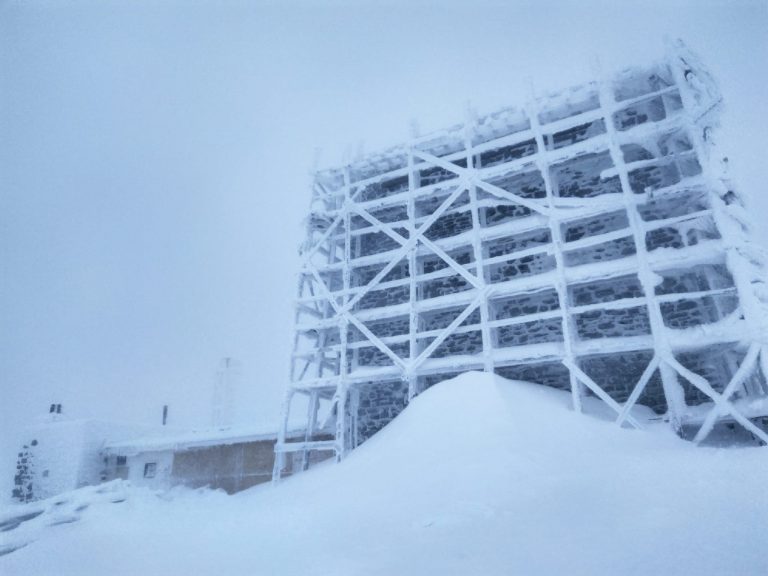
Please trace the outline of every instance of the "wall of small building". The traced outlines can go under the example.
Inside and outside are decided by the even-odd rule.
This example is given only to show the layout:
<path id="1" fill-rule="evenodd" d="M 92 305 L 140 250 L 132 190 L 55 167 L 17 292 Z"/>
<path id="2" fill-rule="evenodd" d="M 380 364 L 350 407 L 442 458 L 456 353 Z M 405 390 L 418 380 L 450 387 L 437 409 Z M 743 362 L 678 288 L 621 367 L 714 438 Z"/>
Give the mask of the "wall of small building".
<path id="1" fill-rule="evenodd" d="M 159 489 L 180 485 L 192 488 L 208 487 L 234 493 L 271 480 L 274 462 L 274 438 L 263 440 L 184 448 L 140 451 L 129 454 L 112 451 L 106 458 L 108 471 L 107 479 L 124 479 L 135 485 Z"/>
<path id="2" fill-rule="evenodd" d="M 25 487 L 26 499 L 35 500 L 48 498 L 60 493 L 79 487 L 81 482 L 88 482 L 87 474 L 81 472 L 81 462 L 89 456 L 84 454 L 84 421 L 57 421 L 53 420 L 47 423 L 32 427 L 27 432 L 29 439 L 20 452 L 17 465 L 24 465 L 29 484 Z M 98 481 L 97 474 L 94 483 Z"/>
<path id="3" fill-rule="evenodd" d="M 24 478 L 24 499 L 33 500 L 45 499 L 70 490 L 89 485 L 96 485 L 107 478 L 107 465 L 102 454 L 102 449 L 106 442 L 123 440 L 153 427 L 136 426 L 89 420 L 69 420 L 59 415 L 51 415 L 42 423 L 30 427 L 24 432 L 29 439 L 18 452 L 16 475 L 18 480 Z"/>
<path id="4" fill-rule="evenodd" d="M 143 452 L 126 456 L 127 462 L 124 469 L 116 470 L 115 477 L 122 477 L 137 486 L 144 486 L 157 489 L 166 488 L 172 484 L 172 469 L 174 457 L 173 450 L 162 450 Z"/>
<path id="5" fill-rule="evenodd" d="M 215 489 L 221 489 L 229 493 L 237 492 L 258 484 L 271 480 L 274 462 L 274 439 L 250 442 L 187 449 L 174 453 L 170 482 L 195 488 L 205 486 Z"/>

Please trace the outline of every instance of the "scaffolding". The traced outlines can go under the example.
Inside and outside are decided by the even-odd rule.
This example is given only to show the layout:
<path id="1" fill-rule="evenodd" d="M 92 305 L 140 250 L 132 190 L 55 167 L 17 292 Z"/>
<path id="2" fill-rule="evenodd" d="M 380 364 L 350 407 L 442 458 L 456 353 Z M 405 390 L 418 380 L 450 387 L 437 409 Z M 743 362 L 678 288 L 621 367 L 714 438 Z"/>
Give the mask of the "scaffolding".
<path id="1" fill-rule="evenodd" d="M 575 410 L 581 411 L 584 396 L 597 396 L 616 412 L 616 425 L 643 427 L 631 410 L 638 403 L 650 408 L 682 435 L 701 443 L 719 424 L 740 425 L 756 442 L 767 443 L 768 406 L 765 285 L 761 255 L 749 241 L 744 207 L 729 182 L 712 140 L 723 101 L 711 76 L 681 42 L 669 43 L 666 60 L 646 68 L 629 70 L 558 93 L 530 99 L 524 109 L 508 108 L 480 118 L 468 111 L 465 123 L 315 175 L 299 282 L 291 372 L 276 449 L 274 477 L 305 467 L 322 453 L 339 459 L 384 426 L 415 396 L 433 384 L 466 371 L 479 370 L 569 390 Z M 306 433 L 289 441 L 285 433 L 305 397 Z"/>

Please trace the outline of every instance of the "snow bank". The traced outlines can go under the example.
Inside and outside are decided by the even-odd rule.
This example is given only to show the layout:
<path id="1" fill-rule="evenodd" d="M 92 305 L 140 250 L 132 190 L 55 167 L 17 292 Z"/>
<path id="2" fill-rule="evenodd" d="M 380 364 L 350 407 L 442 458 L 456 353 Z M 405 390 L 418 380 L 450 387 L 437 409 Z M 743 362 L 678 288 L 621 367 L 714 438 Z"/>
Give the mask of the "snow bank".
<path id="1" fill-rule="evenodd" d="M 316 574 L 321 575 L 464 574 L 672 575 L 765 574 L 768 569 L 765 535 L 768 528 L 768 450 L 699 448 L 678 439 L 664 426 L 652 426 L 640 433 L 568 411 L 568 393 L 471 372 L 427 390 L 387 427 L 338 465 L 321 465 L 276 487 L 262 486 L 233 496 L 207 491 L 176 490 L 163 494 L 130 488 L 126 502 L 96 504 L 81 512 L 81 520 L 44 529 L 28 546 L 0 558 L 0 574 Z"/>

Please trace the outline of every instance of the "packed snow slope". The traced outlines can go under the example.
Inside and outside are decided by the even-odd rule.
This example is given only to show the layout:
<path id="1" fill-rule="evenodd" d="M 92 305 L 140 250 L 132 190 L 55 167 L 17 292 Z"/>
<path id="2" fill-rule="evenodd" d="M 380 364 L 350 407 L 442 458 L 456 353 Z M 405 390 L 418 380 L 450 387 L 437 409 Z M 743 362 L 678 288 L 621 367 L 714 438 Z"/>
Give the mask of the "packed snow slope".
<path id="1" fill-rule="evenodd" d="M 273 486 L 262 486 L 231 496 L 209 491 L 174 490 L 163 494 L 128 487 L 126 502 L 95 504 L 82 512 L 80 521 L 46 528 L 27 546 L 0 558 L 1 575 L 206 574 L 247 575 L 566 575 L 768 575 L 768 450 L 758 448 L 730 449 L 698 448 L 677 438 L 662 424 L 643 431 L 621 429 L 607 421 L 570 412 L 567 393 L 472 372 L 433 387 L 414 400 L 397 419 L 338 465 L 326 464 Z"/>

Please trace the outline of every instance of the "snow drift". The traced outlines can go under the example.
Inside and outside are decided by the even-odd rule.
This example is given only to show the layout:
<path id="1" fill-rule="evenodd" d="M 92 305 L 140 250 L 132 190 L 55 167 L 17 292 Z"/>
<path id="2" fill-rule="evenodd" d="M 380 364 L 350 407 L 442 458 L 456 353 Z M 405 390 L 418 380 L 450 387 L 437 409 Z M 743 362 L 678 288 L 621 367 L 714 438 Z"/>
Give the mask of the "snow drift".
<path id="1" fill-rule="evenodd" d="M 713 574 L 764 574 L 768 568 L 765 534 L 768 527 L 768 454 L 765 450 L 700 448 L 678 439 L 664 426 L 651 426 L 643 433 L 570 412 L 568 393 L 471 372 L 431 388 L 415 399 L 392 423 L 338 465 L 325 464 L 276 486 L 261 486 L 233 496 L 211 491 L 174 490 L 164 494 L 128 488 L 126 502 L 93 504 L 76 522 L 40 529 L 28 546 L 0 558 L 0 573 L 5 574 L 373 574 L 585 574 Z"/>

